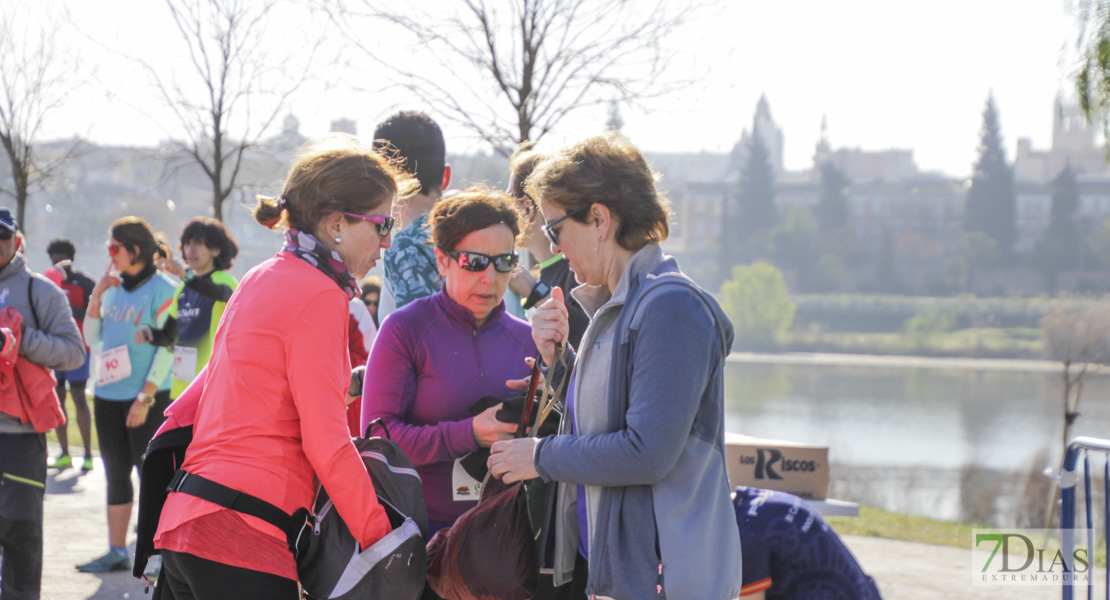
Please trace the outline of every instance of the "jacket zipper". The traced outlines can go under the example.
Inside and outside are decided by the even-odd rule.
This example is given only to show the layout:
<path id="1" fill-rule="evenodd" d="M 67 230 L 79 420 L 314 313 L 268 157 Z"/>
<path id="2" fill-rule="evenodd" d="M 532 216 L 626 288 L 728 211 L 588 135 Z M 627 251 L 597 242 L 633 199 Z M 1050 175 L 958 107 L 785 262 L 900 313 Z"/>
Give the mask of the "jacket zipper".
<path id="1" fill-rule="evenodd" d="M 333 502 L 329 499 L 317 514 L 315 518 L 314 529 L 314 535 L 320 535 L 321 531 L 321 524 L 325 516 L 329 513 L 333 506 Z"/>

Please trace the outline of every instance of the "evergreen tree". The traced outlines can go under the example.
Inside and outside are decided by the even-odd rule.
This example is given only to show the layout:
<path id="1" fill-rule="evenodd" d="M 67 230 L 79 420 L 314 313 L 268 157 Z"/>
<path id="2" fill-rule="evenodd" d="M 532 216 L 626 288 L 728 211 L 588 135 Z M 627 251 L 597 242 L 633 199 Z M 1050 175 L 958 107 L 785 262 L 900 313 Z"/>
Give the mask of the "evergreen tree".
<path id="1" fill-rule="evenodd" d="M 773 228 L 778 220 L 774 203 L 775 193 L 775 176 L 770 160 L 769 150 L 759 135 L 754 134 L 750 137 L 747 147 L 746 159 L 741 170 L 739 193 L 738 233 L 747 236 Z"/>
<path id="2" fill-rule="evenodd" d="M 843 227 L 847 221 L 849 213 L 848 202 L 845 191 L 849 183 L 849 179 L 843 171 L 830 161 L 826 161 L 820 165 L 821 177 L 821 195 L 815 211 L 815 215 L 823 231 L 831 231 Z"/>
<path id="3" fill-rule="evenodd" d="M 1017 240 L 1016 213 L 1013 173 L 1005 158 L 995 102 L 992 94 L 988 99 L 983 115 L 984 120 L 979 149 L 979 158 L 975 166 L 971 187 L 968 193 L 963 226 L 965 232 L 982 232 L 994 239 L 1003 255 L 1008 255 Z"/>
<path id="4" fill-rule="evenodd" d="M 1079 207 L 1080 197 L 1077 176 L 1068 164 L 1051 183 L 1052 195 L 1050 222 L 1037 246 L 1037 256 L 1049 293 L 1055 293 L 1059 270 L 1078 267 L 1084 241 L 1075 214 Z"/>
<path id="5" fill-rule="evenodd" d="M 775 176 L 770 160 L 769 150 L 758 134 L 752 134 L 744 145 L 738 145 L 736 152 L 739 157 L 740 174 L 738 191 L 734 202 L 725 202 L 723 206 L 721 237 L 719 247 L 721 255 L 719 263 L 723 280 L 729 278 L 733 266 L 750 259 L 754 259 L 764 244 L 760 242 L 768 231 L 776 225 L 777 217 L 774 201 Z"/>

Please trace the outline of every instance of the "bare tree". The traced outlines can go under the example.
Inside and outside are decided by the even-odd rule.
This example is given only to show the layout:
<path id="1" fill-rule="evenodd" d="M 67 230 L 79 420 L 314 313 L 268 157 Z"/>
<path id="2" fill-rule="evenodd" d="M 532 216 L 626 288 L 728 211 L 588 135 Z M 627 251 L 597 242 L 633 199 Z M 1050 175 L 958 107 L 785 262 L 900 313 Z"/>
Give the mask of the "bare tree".
<path id="1" fill-rule="evenodd" d="M 224 202 L 234 191 L 246 151 L 258 142 L 285 109 L 290 96 L 307 79 L 318 42 L 306 45 L 290 44 L 291 37 L 267 37 L 267 21 L 276 4 L 275 0 L 165 0 L 177 29 L 186 45 L 190 68 L 180 74 L 161 66 L 140 60 L 165 104 L 171 108 L 178 124 L 184 129 L 187 139 L 175 142 L 202 170 L 211 183 L 213 215 L 222 220 Z M 299 72 L 290 73 L 293 64 L 300 64 Z"/>
<path id="2" fill-rule="evenodd" d="M 1063 386 L 1062 403 L 1064 422 L 1062 447 L 1065 453 L 1070 439 L 1072 427 L 1080 414 L 1078 410 L 1085 378 L 1095 369 L 1110 362 L 1110 309 L 1100 305 L 1076 304 L 1059 304 L 1043 317 L 1041 324 L 1045 351 L 1049 358 L 1061 363 L 1061 374 Z M 1045 527 L 1051 527 L 1058 491 L 1058 487 L 1054 486 L 1047 513 Z"/>
<path id="3" fill-rule="evenodd" d="M 339 0 L 319 0 L 346 37 L 392 73 L 392 79 L 415 98 L 468 129 L 506 156 L 522 141 L 538 141 L 570 113 L 588 107 L 615 102 L 631 104 L 675 90 L 681 82 L 668 82 L 664 72 L 676 49 L 665 47 L 666 37 L 690 15 L 692 4 L 661 0 L 512 0 L 493 2 L 470 0 L 437 4 L 434 10 L 419 2 L 382 3 L 375 0 L 362 0 L 358 8 Z M 369 21 L 398 28 L 413 40 L 412 61 L 398 60 L 398 49 L 377 47 L 380 28 L 366 26 Z"/>
<path id="4" fill-rule="evenodd" d="M 57 42 L 61 24 L 60 19 L 48 19 L 54 23 L 47 28 L 35 28 L 19 3 L 10 3 L 0 13 L 0 143 L 7 155 L 11 169 L 11 185 L 0 185 L 0 191 L 15 199 L 18 224 L 23 227 L 27 201 L 32 189 L 39 185 L 64 163 L 66 155 L 50 158 L 40 157 L 36 151 L 43 128 L 52 114 L 73 90 L 84 83 L 80 76 L 80 61 Z"/>

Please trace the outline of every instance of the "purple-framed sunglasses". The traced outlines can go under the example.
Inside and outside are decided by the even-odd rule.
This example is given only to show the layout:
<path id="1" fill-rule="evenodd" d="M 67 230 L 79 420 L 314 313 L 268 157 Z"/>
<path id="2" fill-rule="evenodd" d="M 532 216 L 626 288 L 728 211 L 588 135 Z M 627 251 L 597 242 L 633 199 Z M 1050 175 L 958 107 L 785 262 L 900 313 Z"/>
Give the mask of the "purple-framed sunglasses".
<path id="1" fill-rule="evenodd" d="M 347 212 L 342 213 L 350 217 L 370 222 L 376 224 L 379 235 L 384 238 L 388 236 L 394 225 L 395 219 L 391 216 L 369 215 L 364 215 Z"/>

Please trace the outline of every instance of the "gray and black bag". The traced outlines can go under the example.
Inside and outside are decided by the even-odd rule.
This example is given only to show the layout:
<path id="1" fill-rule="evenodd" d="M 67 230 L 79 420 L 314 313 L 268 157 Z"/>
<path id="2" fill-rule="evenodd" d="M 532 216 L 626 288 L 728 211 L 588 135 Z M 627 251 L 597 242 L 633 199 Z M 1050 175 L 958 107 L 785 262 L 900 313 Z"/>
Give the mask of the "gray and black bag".
<path id="1" fill-rule="evenodd" d="M 357 438 L 353 441 L 371 477 L 377 498 L 387 513 L 392 531 L 369 548 L 361 548 L 322 487 L 318 484 L 312 511 L 302 507 L 292 515 L 258 498 L 180 469 L 187 448 L 192 439 L 193 427 L 170 429 L 153 439 L 143 466 L 134 574 L 141 578 L 149 556 L 158 553 L 152 543 L 166 495 L 172 491 L 186 493 L 273 524 L 284 532 L 297 564 L 298 577 L 307 597 L 313 600 L 371 598 L 418 600 L 425 585 L 427 557 L 425 545 L 428 523 L 420 478 L 410 461 L 395 442 L 384 438 Z"/>
<path id="2" fill-rule="evenodd" d="M 314 522 L 305 551 L 297 559 L 299 578 L 307 597 L 318 600 L 365 598 L 418 599 L 425 585 L 427 562 L 425 547 L 428 522 L 420 478 L 411 462 L 396 443 L 387 438 L 372 437 L 353 440 L 372 479 L 378 500 L 389 515 L 392 531 L 369 548 L 362 549 L 336 510 L 325 489 L 319 485 L 313 506 Z"/>

